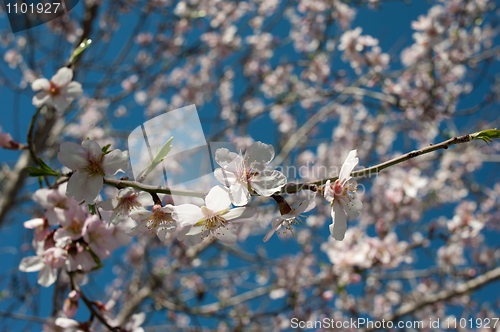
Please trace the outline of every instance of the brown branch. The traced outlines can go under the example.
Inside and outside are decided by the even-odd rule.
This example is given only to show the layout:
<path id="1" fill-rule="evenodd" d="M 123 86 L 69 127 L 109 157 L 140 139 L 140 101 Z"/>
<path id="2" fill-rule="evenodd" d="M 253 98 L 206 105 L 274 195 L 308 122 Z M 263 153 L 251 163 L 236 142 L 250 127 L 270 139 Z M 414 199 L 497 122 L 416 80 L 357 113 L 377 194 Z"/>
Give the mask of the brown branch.
<path id="1" fill-rule="evenodd" d="M 351 177 L 363 177 L 378 173 L 387 168 L 421 155 L 442 149 L 446 149 L 450 146 L 455 144 L 464 143 L 471 141 L 471 135 L 462 135 L 464 136 L 455 137 L 435 145 L 431 145 L 421 149 L 412 151 L 401 156 L 382 163 L 368 168 L 352 172 L 350 173 Z M 314 185 L 318 186 L 324 184 L 329 180 L 333 182 L 337 180 L 338 176 L 334 177 L 300 184 L 288 184 L 281 190 L 280 194 L 291 194 L 299 192 L 304 189 L 310 189 Z"/>

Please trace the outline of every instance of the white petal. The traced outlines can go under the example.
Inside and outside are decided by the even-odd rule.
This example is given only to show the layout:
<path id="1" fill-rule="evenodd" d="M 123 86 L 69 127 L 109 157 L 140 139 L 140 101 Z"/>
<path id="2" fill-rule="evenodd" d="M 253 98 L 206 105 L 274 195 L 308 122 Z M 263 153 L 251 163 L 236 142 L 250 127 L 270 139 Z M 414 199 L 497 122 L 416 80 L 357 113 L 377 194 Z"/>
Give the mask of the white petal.
<path id="1" fill-rule="evenodd" d="M 37 256 L 29 256 L 31 257 L 26 257 L 22 259 L 19 266 L 19 270 L 23 272 L 33 272 L 41 270 L 44 266 L 45 266 L 41 258 Z"/>
<path id="2" fill-rule="evenodd" d="M 235 182 L 237 183 L 232 184 L 229 189 L 229 195 L 232 203 L 236 206 L 244 206 L 249 203 L 251 196 L 250 192 L 248 191 L 247 184 L 245 183 Z"/>
<path id="3" fill-rule="evenodd" d="M 272 145 L 265 144 L 259 141 L 254 143 L 249 147 L 245 153 L 244 158 L 245 162 L 248 166 L 253 165 L 257 166 L 259 170 L 263 170 L 265 166 L 271 162 L 275 155 L 274 149 Z"/>
<path id="4" fill-rule="evenodd" d="M 132 211 L 129 215 L 129 217 L 138 222 L 140 222 L 152 216 L 153 214 L 153 212 L 143 209 L 138 209 L 140 210 Z"/>
<path id="5" fill-rule="evenodd" d="M 225 210 L 231 205 L 231 200 L 227 188 L 220 186 L 214 186 L 209 192 L 205 198 L 205 204 L 208 209 L 214 212 L 217 212 Z"/>
<path id="6" fill-rule="evenodd" d="M 216 150 L 215 157 L 216 162 L 222 167 L 226 166 L 235 160 L 238 156 L 238 154 L 229 151 L 228 149 L 224 148 L 220 148 Z"/>
<path id="7" fill-rule="evenodd" d="M 64 89 L 64 94 L 68 97 L 72 99 L 75 99 L 80 96 L 83 92 L 81 84 L 77 82 L 70 82 Z"/>
<path id="8" fill-rule="evenodd" d="M 109 175 L 113 175 L 119 172 L 125 172 L 128 167 L 129 155 L 128 151 L 121 151 L 116 149 L 112 151 L 108 154 L 104 156 L 103 167 L 105 174 Z"/>
<path id="9" fill-rule="evenodd" d="M 272 236 L 275 232 L 276 230 L 275 228 L 271 228 L 271 229 L 265 236 L 263 240 L 263 242 L 267 242 Z"/>
<path id="10" fill-rule="evenodd" d="M 333 228 L 330 226 L 332 237 L 339 241 L 343 241 L 347 227 L 347 217 L 345 212 L 339 202 L 335 199 L 331 213 L 332 219 L 332 224 Z"/>
<path id="11" fill-rule="evenodd" d="M 67 97 L 61 94 L 53 97 L 52 98 L 52 104 L 57 111 L 61 113 L 65 111 L 69 106 L 71 102 Z"/>
<path id="12" fill-rule="evenodd" d="M 349 152 L 349 153 L 341 168 L 339 176 L 339 182 L 343 185 L 344 185 L 346 181 L 350 180 L 351 178 L 350 174 L 354 168 L 355 168 L 359 161 L 357 157 L 357 150 L 353 150 Z"/>
<path id="13" fill-rule="evenodd" d="M 226 228 L 222 227 L 212 232 L 212 236 L 213 235 L 218 239 L 223 242 L 227 244 L 233 244 L 237 242 L 236 228 L 234 225 L 230 224 L 226 224 Z"/>
<path id="14" fill-rule="evenodd" d="M 233 173 L 221 168 L 217 168 L 214 172 L 214 175 L 217 180 L 221 183 L 228 187 L 235 183 L 237 179 L 237 174 Z"/>
<path id="15" fill-rule="evenodd" d="M 44 91 L 42 91 L 38 93 L 33 97 L 32 102 L 33 105 L 38 108 L 44 105 L 44 104 L 48 104 L 51 99 L 51 95 Z"/>
<path id="16" fill-rule="evenodd" d="M 353 197 L 355 198 L 352 198 L 345 210 L 348 213 L 349 217 L 349 218 L 354 219 L 358 217 L 359 216 L 359 212 L 362 208 L 362 204 L 361 200 L 357 197 Z"/>
<path id="17" fill-rule="evenodd" d="M 76 321 L 72 319 L 61 317 L 60 317 L 55 320 L 55 325 L 59 327 L 66 328 L 76 328 L 80 327 L 80 324 Z"/>
<path id="18" fill-rule="evenodd" d="M 245 222 L 252 221 L 256 219 L 258 214 L 256 210 L 251 208 L 247 208 L 241 207 L 240 208 L 236 208 L 231 210 L 222 216 L 225 220 L 235 222 Z"/>
<path id="19" fill-rule="evenodd" d="M 195 205 L 191 204 L 182 204 L 174 207 L 173 218 L 178 222 L 180 226 L 184 227 L 196 224 L 198 222 L 204 219 L 204 215 L 201 210 L 201 208 Z"/>
<path id="20" fill-rule="evenodd" d="M 277 170 L 269 171 L 267 170 L 260 173 L 253 178 L 250 182 L 252 188 L 259 194 L 263 196 L 270 196 L 281 189 L 287 182 L 286 176 Z"/>
<path id="21" fill-rule="evenodd" d="M 38 277 L 38 284 L 39 284 L 44 287 L 48 287 L 53 284 L 56 280 L 57 276 L 57 270 L 50 267 L 50 266 L 46 266 L 39 272 Z"/>
<path id="22" fill-rule="evenodd" d="M 66 67 L 64 67 L 59 69 L 55 75 L 51 78 L 52 83 L 58 87 L 62 87 L 68 84 L 72 80 L 73 76 L 73 71 Z"/>
<path id="23" fill-rule="evenodd" d="M 45 78 L 42 78 L 34 80 L 31 86 L 33 91 L 45 90 L 49 90 L 50 88 L 50 81 Z"/>
<path id="24" fill-rule="evenodd" d="M 106 211 L 110 211 L 114 209 L 116 205 L 117 200 L 115 199 L 106 199 L 108 200 L 101 201 L 96 204 L 99 207 Z"/>
<path id="25" fill-rule="evenodd" d="M 65 166 L 73 170 L 77 170 L 82 167 L 86 167 L 88 165 L 87 152 L 83 147 L 79 145 L 72 142 L 65 142 L 60 145 L 60 151 L 57 156 L 58 160 Z"/>
<path id="26" fill-rule="evenodd" d="M 93 157 L 94 161 L 96 161 L 100 160 L 102 153 L 103 155 L 102 150 L 98 143 L 92 140 L 88 139 L 86 139 L 81 144 L 84 149 Z"/>
<path id="27" fill-rule="evenodd" d="M 44 222 L 43 218 L 35 218 L 33 219 L 32 219 L 23 223 L 23 226 L 28 229 L 33 229 L 44 224 Z"/>
<path id="28" fill-rule="evenodd" d="M 136 201 L 139 202 L 141 205 L 146 206 L 150 206 L 154 205 L 154 203 L 151 194 L 146 192 L 142 192 L 137 196 Z"/>
<path id="29" fill-rule="evenodd" d="M 293 213 L 297 216 L 309 211 L 313 209 L 316 205 L 316 203 L 313 196 L 313 198 L 304 200 L 304 201 L 300 203 L 298 207 L 295 209 L 295 213 Z"/>
<path id="30" fill-rule="evenodd" d="M 67 191 L 67 197 L 74 197 L 77 202 L 84 200 L 88 204 L 92 204 L 99 194 L 103 186 L 103 177 L 99 175 L 94 175 L 89 177 L 88 175 L 78 171 L 73 173 L 68 182 Z"/>

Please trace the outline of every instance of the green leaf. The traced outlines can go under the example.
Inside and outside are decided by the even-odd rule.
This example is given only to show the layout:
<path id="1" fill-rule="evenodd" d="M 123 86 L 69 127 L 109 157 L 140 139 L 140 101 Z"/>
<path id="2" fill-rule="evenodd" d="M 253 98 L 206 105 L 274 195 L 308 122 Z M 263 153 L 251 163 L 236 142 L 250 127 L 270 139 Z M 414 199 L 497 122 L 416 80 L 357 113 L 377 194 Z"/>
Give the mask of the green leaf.
<path id="1" fill-rule="evenodd" d="M 58 173 L 50 168 L 43 160 L 39 158 L 39 160 L 38 158 L 39 164 L 38 168 L 32 167 L 27 167 L 28 172 L 29 171 L 28 175 L 32 177 L 45 176 L 58 176 Z"/>
<path id="2" fill-rule="evenodd" d="M 105 155 L 110 153 L 113 150 L 109 150 L 110 146 L 112 145 L 110 144 L 107 145 L 102 148 L 102 151 Z"/>
<path id="3" fill-rule="evenodd" d="M 500 138 L 500 130 L 497 130 L 497 128 L 493 129 L 490 129 L 481 131 L 470 135 L 471 139 L 480 139 L 484 141 L 489 145 L 489 142 L 492 142 L 492 138 Z"/>
<path id="4" fill-rule="evenodd" d="M 89 211 L 91 215 L 95 215 L 96 213 L 96 206 L 92 204 L 93 205 L 89 204 L 88 207 Z"/>
<path id="5" fill-rule="evenodd" d="M 137 179 L 137 182 L 141 182 L 144 181 L 147 176 L 161 163 L 171 150 L 172 146 L 173 137 L 171 137 L 162 147 L 157 153 L 150 164 L 145 170 L 141 172 Z"/>

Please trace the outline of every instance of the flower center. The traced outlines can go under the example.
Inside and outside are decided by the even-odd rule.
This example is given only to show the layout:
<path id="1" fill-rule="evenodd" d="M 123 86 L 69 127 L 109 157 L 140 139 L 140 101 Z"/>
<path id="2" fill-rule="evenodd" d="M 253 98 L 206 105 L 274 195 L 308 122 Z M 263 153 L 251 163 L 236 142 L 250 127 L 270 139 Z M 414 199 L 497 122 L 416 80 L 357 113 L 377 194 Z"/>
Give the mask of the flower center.
<path id="1" fill-rule="evenodd" d="M 89 165 L 87 166 L 87 170 L 89 174 L 89 178 L 90 177 L 97 174 L 104 175 L 103 173 L 104 173 L 101 167 L 100 163 L 93 160 L 89 160 Z"/>
<path id="2" fill-rule="evenodd" d="M 116 208 L 117 213 L 121 215 L 128 215 L 131 211 L 140 207 L 141 207 L 141 204 L 135 199 L 137 198 L 134 194 L 133 196 L 129 196 L 119 200 L 119 202 Z"/>
<path id="3" fill-rule="evenodd" d="M 60 92 L 58 87 L 51 81 L 50 82 L 49 92 L 52 96 L 56 96 L 59 95 Z"/>
<path id="4" fill-rule="evenodd" d="M 203 225 L 201 234 L 201 238 L 204 239 L 204 236 L 211 237 L 211 240 L 214 240 L 215 234 L 224 235 L 224 231 L 228 231 L 229 233 L 229 229 L 226 225 L 227 221 L 219 215 L 215 214 L 216 215 L 207 216 L 203 221 Z"/>
<path id="5" fill-rule="evenodd" d="M 175 222 L 170 213 L 165 212 L 161 210 L 161 206 L 158 208 L 156 204 L 153 208 L 153 215 L 149 217 L 146 226 L 152 233 L 160 229 L 164 229 L 169 232 L 174 231 L 176 227 Z"/>

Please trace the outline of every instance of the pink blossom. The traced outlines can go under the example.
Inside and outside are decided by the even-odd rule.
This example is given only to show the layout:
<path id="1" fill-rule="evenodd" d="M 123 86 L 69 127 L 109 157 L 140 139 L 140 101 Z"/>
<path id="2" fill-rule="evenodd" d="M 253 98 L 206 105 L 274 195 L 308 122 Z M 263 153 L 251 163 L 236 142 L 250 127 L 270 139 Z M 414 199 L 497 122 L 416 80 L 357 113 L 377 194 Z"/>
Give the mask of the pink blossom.
<path id="1" fill-rule="evenodd" d="M 33 194 L 32 199 L 36 202 L 41 206 L 46 209 L 45 214 L 50 225 L 56 225 L 62 220 L 58 219 L 64 215 L 63 210 L 75 209 L 78 204 L 73 198 L 68 198 L 66 195 L 67 183 L 63 183 L 56 189 L 47 189 L 45 188 L 39 189 Z"/>
<path id="2" fill-rule="evenodd" d="M 81 146 L 71 142 L 62 143 L 60 147 L 60 151 L 57 156 L 61 163 L 74 171 L 68 182 L 66 194 L 69 197 L 73 197 L 79 202 L 83 200 L 88 204 L 92 204 L 96 199 L 103 186 L 103 175 L 113 175 L 119 172 L 123 172 L 127 169 L 129 156 L 128 151 L 123 152 L 117 149 L 105 154 L 100 147 L 95 141 L 88 139 L 82 142 Z"/>
<path id="3" fill-rule="evenodd" d="M 69 318 L 73 318 L 74 317 L 79 306 L 78 307 L 78 302 L 80 298 L 80 294 L 74 290 L 72 290 L 69 294 L 67 299 L 64 301 L 63 306 L 63 311 L 65 315 Z"/>
<path id="4" fill-rule="evenodd" d="M 130 188 L 126 188 L 120 190 L 115 198 L 109 199 L 105 201 L 97 203 L 105 210 L 113 211 L 110 221 L 115 225 L 121 220 L 128 217 L 131 212 L 138 209 L 142 208 L 144 206 L 150 206 L 154 204 L 154 203 L 150 194 L 146 192 L 141 192 L 137 190 Z"/>
<path id="5" fill-rule="evenodd" d="M 351 218 L 357 218 L 362 207 L 362 203 L 357 197 L 355 193 L 357 189 L 357 182 L 351 178 L 350 174 L 358 163 L 357 150 L 352 150 L 349 153 L 344 163 L 341 168 L 339 177 L 332 186 L 329 179 L 325 185 L 324 194 L 325 199 L 331 203 L 332 208 L 331 212 L 332 220 L 332 225 L 330 225 L 330 230 L 332 237 L 339 241 L 343 240 L 347 227 L 347 215 Z"/>
<path id="6" fill-rule="evenodd" d="M 101 260 L 106 258 L 110 256 L 113 250 L 119 247 L 119 245 L 113 235 L 115 226 L 111 225 L 108 227 L 97 215 L 93 215 L 86 219 L 85 223 L 82 229 L 82 235 L 84 240 L 89 246 L 93 253 L 97 255 Z"/>
<path id="7" fill-rule="evenodd" d="M 127 232 L 129 235 L 134 236 L 141 234 L 156 234 L 161 241 L 165 240 L 169 233 L 176 231 L 177 226 L 176 222 L 172 216 L 173 209 L 173 205 L 167 205 L 163 207 L 160 205 L 154 205 L 152 211 L 153 212 L 143 209 L 136 210 L 130 213 L 130 218 L 131 218 L 139 223 L 136 227 Z"/>
<path id="8" fill-rule="evenodd" d="M 229 188 L 229 192 L 232 203 L 237 206 L 242 206 L 247 204 L 250 200 L 251 195 L 250 189 L 263 196 L 270 196 L 281 189 L 287 182 L 285 175 L 278 171 L 265 170 L 266 166 L 271 162 L 274 157 L 274 148 L 270 145 L 265 144 L 261 142 L 256 142 L 248 148 L 243 157 L 224 148 L 221 148 L 216 151 L 215 161 L 222 167 L 215 170 L 214 175 L 221 183 L 226 184 Z"/>
<path id="9" fill-rule="evenodd" d="M 231 200 L 227 188 L 220 186 L 215 186 L 210 191 L 205 198 L 205 206 L 199 207 L 192 204 L 184 204 L 174 207 L 174 217 L 182 227 L 192 227 L 185 232 L 178 235 L 178 239 L 182 241 L 188 237 L 189 242 L 200 242 L 204 239 L 209 238 L 212 240 L 216 238 L 227 244 L 234 244 L 237 240 L 236 228 L 235 223 L 239 223 L 256 220 L 257 215 L 255 209 L 241 207 L 230 210 Z"/>
<path id="10" fill-rule="evenodd" d="M 22 259 L 18 269 L 23 272 L 33 272 L 40 271 L 38 275 L 38 283 L 44 287 L 48 287 L 54 283 L 57 277 L 57 269 L 63 266 L 68 256 L 67 251 L 61 248 L 54 247 L 47 249 L 39 256 L 26 257 Z"/>
<path id="11" fill-rule="evenodd" d="M 281 215 L 273 219 L 272 224 L 272 229 L 268 232 L 264 238 L 264 242 L 266 242 L 270 239 L 272 235 L 282 227 L 289 231 L 293 234 L 293 226 L 304 223 L 302 214 L 311 210 L 317 205 L 314 201 L 315 196 L 302 201 L 298 207 L 283 215 Z"/>
<path id="12" fill-rule="evenodd" d="M 32 84 L 33 91 L 43 90 L 33 97 L 33 105 L 39 108 L 43 105 L 53 105 L 59 113 L 65 111 L 72 101 L 81 95 L 83 91 L 80 83 L 76 82 L 72 82 L 73 75 L 73 71 L 67 67 L 63 67 L 52 77 L 50 81 L 44 78 L 35 80 Z"/>

